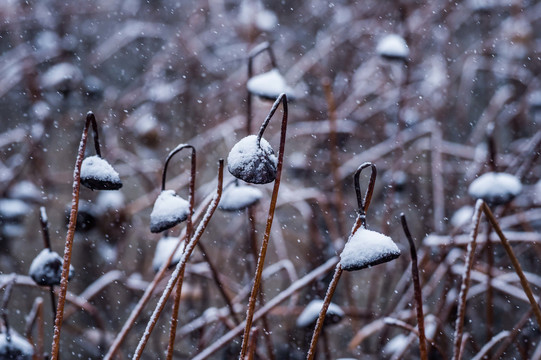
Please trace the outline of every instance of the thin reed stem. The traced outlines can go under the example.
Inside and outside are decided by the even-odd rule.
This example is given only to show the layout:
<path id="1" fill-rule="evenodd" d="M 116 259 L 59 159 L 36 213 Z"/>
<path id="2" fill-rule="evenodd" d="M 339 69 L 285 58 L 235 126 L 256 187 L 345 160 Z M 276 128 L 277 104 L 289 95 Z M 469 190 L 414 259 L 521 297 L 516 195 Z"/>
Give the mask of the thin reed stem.
<path id="1" fill-rule="evenodd" d="M 204 216 L 194 234 L 188 243 L 182 256 L 169 280 L 167 285 L 158 302 L 150 319 L 147 324 L 145 331 L 139 342 L 132 359 L 135 360 L 140 358 L 151 334 L 157 322 L 159 317 L 165 306 L 167 300 L 172 292 L 175 285 L 178 282 L 177 286 L 182 286 L 186 264 L 196 245 L 202 236 L 208 224 L 218 205 L 222 194 L 223 178 L 223 167 L 224 161 L 220 160 L 219 164 L 218 179 L 218 184 L 216 192 Z"/>
<path id="2" fill-rule="evenodd" d="M 186 148 L 191 149 L 191 166 L 189 186 L 189 198 L 188 200 L 189 206 L 186 229 L 186 238 L 191 238 L 193 230 L 193 218 L 192 220 L 194 206 L 195 192 L 196 162 L 196 151 L 194 146 L 183 144 L 178 146 L 172 151 L 171 151 L 166 160 L 164 167 L 162 181 L 162 191 L 165 189 L 166 173 L 168 163 L 175 154 Z M 180 304 L 181 292 L 181 287 L 179 283 L 175 294 L 170 328 L 169 339 L 166 358 L 168 360 L 173 360 L 174 343 L 176 335 L 176 330 L 178 323 L 178 312 Z"/>
<path id="3" fill-rule="evenodd" d="M 252 289 L 250 296 L 246 319 L 246 326 L 244 332 L 241 352 L 238 358 L 244 359 L 248 348 L 250 331 L 252 324 L 254 312 L 260 286 L 264 263 L 274 216 L 281 179 L 283 164 L 288 116 L 287 95 L 283 93 L 277 98 L 269 114 L 261 127 L 258 137 L 258 143 L 267 124 L 281 102 L 282 102 L 283 114 L 281 128 L 280 143 L 279 147 L 277 169 L 267 220 L 265 231 L 258 258 L 256 268 L 256 272 Z"/>
<path id="4" fill-rule="evenodd" d="M 69 274 L 69 268 L 71 263 L 71 259 L 73 243 L 76 227 L 79 202 L 80 180 L 80 173 L 85 151 L 89 126 L 92 122 L 95 140 L 97 154 L 99 150 L 99 142 L 97 142 L 97 125 L 93 112 L 88 111 L 79 147 L 73 175 L 72 198 L 72 203 L 70 213 L 68 229 L 66 237 L 62 268 L 60 287 L 60 291 L 58 297 L 58 304 L 56 310 L 53 339 L 51 353 L 51 360 L 58 360 L 59 356 L 60 336 L 63 319 L 64 308 L 66 299 Z"/>
<path id="5" fill-rule="evenodd" d="M 513 251 L 508 241 L 489 207 L 484 203 L 482 209 L 501 241 L 510 259 L 515 271 L 519 278 L 524 291 L 530 303 L 539 327 L 541 327 L 541 311 L 536 301 L 532 291 L 522 269 L 520 264 Z"/>
<path id="6" fill-rule="evenodd" d="M 455 326 L 453 350 L 453 355 L 452 360 L 459 360 L 461 355 L 461 348 L 463 337 L 464 320 L 466 309 L 466 299 L 470 281 L 471 269 L 472 269 L 478 233 L 481 214 L 484 203 L 482 200 L 477 200 L 472 220 L 472 225 L 473 225 L 470 237 L 470 241 L 468 244 L 464 270 L 457 308 L 457 317 Z"/>
<path id="7" fill-rule="evenodd" d="M 428 360 L 424 322 L 422 292 L 419 275 L 418 266 L 417 254 L 414 242 L 407 223 L 405 215 L 402 213 L 400 216 L 403 229 L 409 244 L 412 263 L 411 267 L 412 273 L 412 277 L 414 288 L 414 295 L 416 302 L 416 308 L 420 349 L 420 354 L 421 360 Z"/>

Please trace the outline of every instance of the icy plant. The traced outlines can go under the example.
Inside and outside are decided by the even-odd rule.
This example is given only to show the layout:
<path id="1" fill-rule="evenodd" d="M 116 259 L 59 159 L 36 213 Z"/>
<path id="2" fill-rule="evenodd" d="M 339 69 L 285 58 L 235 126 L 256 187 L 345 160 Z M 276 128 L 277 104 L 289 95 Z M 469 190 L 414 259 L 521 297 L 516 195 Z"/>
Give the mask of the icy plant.
<path id="1" fill-rule="evenodd" d="M 513 175 L 507 173 L 497 172 L 489 172 L 482 175 L 473 181 L 468 188 L 468 192 L 471 197 L 484 200 L 488 205 L 500 205 L 508 203 L 516 197 L 522 190 L 522 185 L 519 179 Z"/>
<path id="2" fill-rule="evenodd" d="M 354 175 L 354 183 L 358 205 L 357 218 L 354 225 L 348 240 L 340 256 L 340 261 L 337 265 L 332 280 L 328 287 L 327 291 L 313 334 L 309 350 L 308 351 L 307 360 L 313 360 L 315 355 L 318 338 L 323 326 L 324 320 L 343 270 L 353 271 L 369 267 L 396 259 L 400 254 L 399 249 L 390 238 L 382 234 L 372 231 L 366 230 L 366 213 L 369 207 L 374 189 L 377 172 L 376 166 L 368 161 L 359 166 Z M 359 179 L 361 172 L 367 167 L 371 167 L 371 175 L 366 193 L 363 199 Z"/>
<path id="3" fill-rule="evenodd" d="M 400 255 L 400 251 L 391 238 L 383 234 L 361 227 L 352 235 L 346 244 L 340 256 L 340 263 L 343 269 L 347 271 L 351 271 L 358 270 L 393 260 Z"/>
<path id="4" fill-rule="evenodd" d="M 60 284 L 62 264 L 62 258 L 55 252 L 48 248 L 41 251 L 33 260 L 30 267 L 29 272 L 30 277 L 39 285 L 44 286 L 56 285 Z"/>
<path id="5" fill-rule="evenodd" d="M 297 327 L 302 327 L 313 326 L 318 318 L 318 316 L 324 304 L 323 300 L 312 300 L 305 308 L 299 316 L 296 321 Z M 341 321 L 341 320 L 345 315 L 344 311 L 336 304 L 331 302 L 326 312 L 325 325 L 335 324 Z"/>
<path id="6" fill-rule="evenodd" d="M 101 153 L 96 119 L 92 112 L 88 112 L 87 117 L 92 124 L 96 155 L 85 158 L 81 166 L 80 177 L 81 184 L 92 190 L 117 190 L 121 188 L 122 184 L 119 175 L 107 161 L 101 157 Z"/>
<path id="7" fill-rule="evenodd" d="M 286 93 L 291 100 L 295 97 L 293 89 L 289 86 L 287 84 L 285 79 L 278 69 L 274 68 L 269 71 L 254 76 L 249 79 L 247 83 L 247 88 L 250 93 L 266 100 L 274 100 L 280 93 Z"/>
<path id="8" fill-rule="evenodd" d="M 406 61 L 409 55 L 409 49 L 407 44 L 404 38 L 399 35 L 395 34 L 390 34 L 383 37 L 378 43 L 376 48 L 376 52 L 381 56 L 390 59 L 394 59 L 399 60 Z"/>
<path id="9" fill-rule="evenodd" d="M 255 187 L 243 184 L 239 184 L 238 180 L 236 179 L 225 188 L 218 208 L 224 211 L 240 211 L 255 204 L 263 197 L 263 193 Z"/>
<path id="10" fill-rule="evenodd" d="M 272 182 L 276 177 L 277 158 L 271 146 L 266 140 L 262 138 L 262 134 L 267 124 L 263 125 L 258 135 L 250 135 L 240 140 L 231 150 L 228 157 L 228 169 L 231 174 L 239 179 L 249 183 L 260 184 L 264 184 Z"/>
<path id="11" fill-rule="evenodd" d="M 150 229 L 152 233 L 158 233 L 166 230 L 188 219 L 189 215 L 193 212 L 193 198 L 195 178 L 195 170 L 196 152 L 193 146 L 185 144 L 180 144 L 168 154 L 164 166 L 162 177 L 162 190 L 155 202 L 150 217 Z M 166 190 L 166 175 L 169 162 L 174 155 L 186 148 L 190 148 L 192 152 L 191 159 L 192 164 L 191 168 L 190 187 L 190 200 L 188 201 L 182 198 L 173 190 Z"/>

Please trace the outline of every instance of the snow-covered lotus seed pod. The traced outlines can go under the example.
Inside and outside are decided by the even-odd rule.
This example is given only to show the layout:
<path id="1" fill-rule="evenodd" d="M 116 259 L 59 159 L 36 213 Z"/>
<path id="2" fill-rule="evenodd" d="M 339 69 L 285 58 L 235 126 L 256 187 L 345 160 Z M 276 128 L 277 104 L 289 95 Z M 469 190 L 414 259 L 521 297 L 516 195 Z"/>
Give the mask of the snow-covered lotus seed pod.
<path id="1" fill-rule="evenodd" d="M 237 211 L 242 210 L 257 203 L 263 196 L 263 193 L 258 189 L 252 186 L 238 184 L 238 181 L 235 181 L 235 183 L 225 188 L 222 195 L 218 208 L 225 211 Z"/>
<path id="2" fill-rule="evenodd" d="M 63 261 L 59 254 L 45 247 L 34 259 L 31 264 L 29 271 L 29 275 L 39 286 L 51 286 L 60 284 L 61 279 L 62 267 Z M 73 268 L 70 264 L 69 278 L 73 277 Z"/>
<path id="3" fill-rule="evenodd" d="M 381 56 L 389 59 L 406 61 L 409 55 L 409 49 L 407 44 L 404 38 L 396 34 L 390 34 L 385 36 L 379 41 L 377 45 L 376 52 Z"/>
<path id="4" fill-rule="evenodd" d="M 305 308 L 299 316 L 296 321 L 296 327 L 306 327 L 313 326 L 318 318 L 320 312 L 324 304 L 323 300 L 312 300 Z M 336 304 L 331 302 L 325 315 L 324 325 L 330 325 L 335 324 L 341 321 L 345 314 L 343 310 Z"/>
<path id="5" fill-rule="evenodd" d="M 508 203 L 516 197 L 522 190 L 522 185 L 520 181 L 516 176 L 507 173 L 489 172 L 482 175 L 473 181 L 468 188 L 468 192 L 470 196 L 476 199 L 481 199 L 491 206 L 500 205 Z"/>
<path id="6" fill-rule="evenodd" d="M 186 220 L 189 214 L 189 202 L 181 197 L 173 190 L 163 190 L 155 201 L 150 217 L 150 229 L 152 233 L 158 233 L 166 230 Z"/>
<path id="7" fill-rule="evenodd" d="M 179 240 L 177 237 L 162 237 L 158 242 L 156 247 L 152 265 L 154 271 L 158 272 L 167 260 L 173 251 Z M 186 244 L 185 242 L 182 242 L 175 253 L 169 267 L 175 266 L 180 260 Z"/>
<path id="8" fill-rule="evenodd" d="M 95 155 L 84 159 L 81 169 L 81 184 L 92 190 L 117 190 L 121 188 L 122 184 L 119 175 L 107 161 L 99 156 Z"/>
<path id="9" fill-rule="evenodd" d="M 249 183 L 258 184 L 265 184 L 274 181 L 276 177 L 277 167 L 277 158 L 271 146 L 266 140 L 261 137 L 259 142 L 257 135 L 249 135 L 238 142 L 231 150 L 228 156 L 228 169 L 231 174 L 237 178 Z"/>
<path id="10" fill-rule="evenodd" d="M 285 93 L 290 101 L 295 98 L 295 92 L 291 87 L 287 85 L 286 81 L 278 69 L 274 68 L 269 71 L 251 77 L 247 82 L 247 88 L 250 93 L 264 99 L 274 101 L 281 93 Z"/>
<path id="11" fill-rule="evenodd" d="M 346 244 L 340 256 L 340 264 L 343 269 L 349 271 L 354 271 L 390 261 L 397 258 L 401 252 L 391 238 L 383 234 L 361 227 L 352 235 Z"/>
<path id="12" fill-rule="evenodd" d="M 0 359 L 5 360 L 13 359 L 16 360 L 31 360 L 34 354 L 34 347 L 24 338 L 11 329 L 10 330 L 9 335 L 5 333 L 0 333 Z"/>

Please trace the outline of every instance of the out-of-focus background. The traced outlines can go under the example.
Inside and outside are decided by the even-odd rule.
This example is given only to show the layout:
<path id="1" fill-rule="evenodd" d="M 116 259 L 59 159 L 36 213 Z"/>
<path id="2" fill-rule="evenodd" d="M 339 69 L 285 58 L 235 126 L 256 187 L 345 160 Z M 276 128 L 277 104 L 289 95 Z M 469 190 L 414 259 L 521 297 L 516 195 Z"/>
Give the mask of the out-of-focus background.
<path id="1" fill-rule="evenodd" d="M 329 328 L 318 358 L 326 358 L 325 346 L 334 358 L 419 358 L 417 338 L 405 329 L 384 323 L 384 317 L 398 318 L 415 327 L 408 246 L 397 216 L 404 211 L 418 247 L 429 338 L 439 347 L 429 346 L 431 358 L 451 357 L 457 302 L 474 199 L 468 195 L 468 185 L 488 170 L 515 174 L 522 183 L 522 192 L 509 204 L 493 208 L 510 237 L 535 294 L 539 295 L 541 204 L 540 124 L 541 120 L 541 3 L 534 1 L 336 1 L 332 2 L 243 0 L 173 1 L 112 0 L 87 2 L 5 0 L 0 2 L 0 285 L 4 288 L 14 273 L 26 277 L 31 261 L 42 248 L 38 206 L 47 207 L 53 249 L 62 254 L 76 153 L 87 111 L 93 111 L 98 121 L 103 155 L 114 166 L 125 184 L 119 193 L 81 190 L 80 213 L 72 262 L 76 271 L 68 290 L 79 295 L 104 274 L 115 278 L 81 308 L 71 306 L 62 339 L 63 358 L 101 359 L 154 274 L 152 262 L 159 235 L 149 233 L 149 213 L 159 192 L 163 160 L 178 143 L 189 143 L 197 148 L 196 206 L 216 187 L 217 159 L 224 158 L 235 143 L 246 135 L 248 53 L 258 44 L 268 41 L 275 55 L 277 67 L 292 90 L 282 182 L 266 265 L 279 267 L 263 282 L 266 302 L 341 250 L 354 221 L 357 204 L 351 175 L 362 162 L 372 161 L 379 171 L 367 227 L 391 236 L 403 252 L 397 261 L 343 276 L 333 301 L 342 307 L 346 315 L 340 323 Z M 478 248 L 466 314 L 464 358 L 473 357 L 496 333 L 511 331 L 502 341 L 504 358 L 541 356 L 539 326 L 526 315 L 530 309 L 503 249 L 496 242 L 487 248 L 484 241 Z M 177 358 L 191 358 L 225 333 L 233 319 L 210 318 L 210 309 L 225 307 L 201 253 L 196 251 L 187 271 L 176 350 Z M 245 212 L 216 212 L 201 241 L 220 272 L 225 288 L 243 318 L 254 264 L 248 238 L 250 226 Z M 331 274 L 304 288 L 269 314 L 257 344 L 259 358 L 304 359 L 313 327 L 299 329 L 294 321 L 310 300 L 323 297 Z M 26 318 L 37 296 L 44 297 L 45 348 L 48 352 L 52 331 L 48 291 L 19 278 L 6 308 L 12 329 L 25 334 Z M 187 155 L 174 157 L 168 172 L 168 186 L 186 198 L 190 162 Z M 170 311 L 168 306 L 142 358 L 163 358 L 168 336 Z M 404 59 L 388 56 L 377 48 L 389 33 L 405 39 L 409 53 Z M 258 243 L 262 237 L 273 184 L 260 186 L 265 196 L 254 209 Z M 140 318 L 121 349 L 122 359 L 132 354 L 154 305 L 150 305 Z M 253 132 L 259 127 L 273 103 L 252 96 Z M 265 133 L 265 138 L 278 150 L 280 110 Z M 254 59 L 253 68 L 255 75 L 272 69 L 269 57 L 265 52 Z M 217 358 L 235 358 L 241 337 L 213 356 Z M 197 318 L 205 324 L 198 329 L 184 326 Z M 486 240 L 489 227 L 482 223 L 480 239 Z M 94 155 L 91 139 L 86 153 Z M 169 234 L 178 235 L 181 225 Z"/>

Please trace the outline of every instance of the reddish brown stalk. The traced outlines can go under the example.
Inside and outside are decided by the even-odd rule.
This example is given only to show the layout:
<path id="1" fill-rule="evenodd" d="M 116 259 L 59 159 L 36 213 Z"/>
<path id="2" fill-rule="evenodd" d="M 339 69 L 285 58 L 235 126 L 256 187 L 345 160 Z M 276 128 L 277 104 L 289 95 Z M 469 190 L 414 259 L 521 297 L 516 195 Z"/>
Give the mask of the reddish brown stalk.
<path id="1" fill-rule="evenodd" d="M 281 101 L 282 103 L 283 112 L 278 159 L 276 177 L 274 184 L 267 220 L 266 227 L 257 262 L 254 283 L 250 296 L 246 319 L 246 324 L 243 337 L 241 352 L 238 358 L 244 359 L 248 348 L 249 340 L 249 336 L 252 324 L 254 312 L 260 286 L 264 263 L 276 206 L 278 193 L 280 185 L 285 147 L 286 134 L 288 118 L 287 96 L 283 92 L 277 99 L 273 105 L 269 114 L 263 124 L 258 135 L 258 139 L 261 139 L 262 133 Z"/>
<path id="2" fill-rule="evenodd" d="M 188 145 L 181 145 L 169 153 L 164 166 L 162 182 L 162 191 L 165 190 L 166 174 L 167 166 L 170 160 L 174 155 L 182 150 L 182 149 L 187 148 L 191 149 L 191 167 L 189 187 L 189 208 L 186 229 L 186 238 L 191 238 L 193 230 L 193 223 L 192 218 L 194 206 L 195 192 L 196 162 L 196 152 L 195 147 Z M 176 335 L 176 330 L 178 323 L 178 312 L 180 304 L 181 292 L 181 284 L 179 284 L 175 293 L 175 295 L 172 313 L 168 345 L 166 359 L 171 360 L 173 359 L 174 343 Z"/>
<path id="3" fill-rule="evenodd" d="M 177 245 L 173 250 L 165 263 L 161 268 L 147 288 L 137 304 L 131 312 L 129 317 L 124 324 L 104 358 L 104 360 L 111 360 L 118 350 L 129 332 L 135 323 L 135 321 L 142 311 L 150 299 L 157 285 L 163 278 L 172 261 L 173 257 L 181 243 L 186 240 L 186 235 L 184 232 L 179 238 Z M 194 217 L 196 222 L 200 219 L 203 214 L 203 210 L 209 205 L 211 199 L 206 199 L 200 207 Z"/>
<path id="4" fill-rule="evenodd" d="M 80 180 L 80 171 L 84 156 L 86 145 L 89 126 L 91 121 L 96 134 L 96 121 L 92 112 L 88 112 L 79 147 L 73 176 L 72 199 L 72 204 L 70 214 L 68 230 L 66 238 L 63 260 L 59 295 L 58 296 L 58 305 L 57 305 L 51 354 L 51 360 L 57 360 L 59 355 L 60 335 L 63 319 L 64 308 L 65 304 L 68 284 L 69 270 L 71 259 L 73 243 L 75 233 L 79 202 Z M 96 136 L 95 142 L 98 140 Z"/>
<path id="5" fill-rule="evenodd" d="M 401 221 L 403 229 L 409 244 L 412 262 L 412 277 L 414 288 L 414 294 L 416 302 L 416 309 L 418 326 L 418 330 L 420 349 L 420 354 L 421 360 L 427 360 L 428 358 L 426 343 L 426 339 L 424 323 L 422 292 L 419 276 L 417 254 L 413 239 L 408 227 L 405 215 L 402 212 L 401 217 Z"/>
<path id="6" fill-rule="evenodd" d="M 143 335 L 139 342 L 132 359 L 135 360 L 140 358 L 151 334 L 157 322 L 159 317 L 165 306 L 167 300 L 172 292 L 175 285 L 178 281 L 178 286 L 182 287 L 184 277 L 184 273 L 187 262 L 197 243 L 200 239 L 217 207 L 222 194 L 223 176 L 223 167 L 224 161 L 220 160 L 219 165 L 217 190 L 214 197 L 197 229 L 187 245 L 181 259 L 177 264 L 173 273 L 169 281 L 156 306 Z"/>
<path id="7" fill-rule="evenodd" d="M 478 234 L 480 219 L 484 203 L 482 200 L 477 200 L 472 220 L 473 226 L 470 237 L 470 241 L 467 248 L 467 253 L 465 263 L 464 272 L 462 278 L 462 283 L 460 291 L 457 309 L 457 316 L 454 335 L 453 360 L 459 360 L 460 358 L 463 335 L 464 320 L 466 309 L 466 299 L 470 281 L 471 269 L 472 269 L 476 245 L 476 241 Z"/>
<path id="8" fill-rule="evenodd" d="M 325 274 L 336 265 L 338 261 L 338 257 L 334 257 L 293 283 L 286 289 L 281 292 L 255 313 L 253 319 L 257 320 L 269 312 L 281 303 L 289 298 L 297 292 Z M 202 351 L 201 353 L 195 356 L 192 360 L 202 360 L 206 359 L 241 334 L 245 325 L 245 322 L 231 330 Z"/>
<path id="9" fill-rule="evenodd" d="M 37 297 L 34 301 L 33 306 L 30 313 L 26 318 L 26 328 L 25 330 L 26 336 L 30 343 L 34 343 L 32 339 L 32 330 L 36 324 L 37 327 L 37 338 L 35 342 L 35 345 L 36 350 L 34 356 L 35 359 L 43 359 L 44 332 L 43 319 L 43 298 Z"/>
<path id="10" fill-rule="evenodd" d="M 538 324 L 541 328 L 541 311 L 536 301 L 532 291 L 526 278 L 523 272 L 519 262 L 514 253 L 508 241 L 489 207 L 484 203 L 482 209 L 485 215 L 500 238 L 501 242 L 504 247 L 519 278 L 524 291 L 527 296 L 530 303 Z"/>

